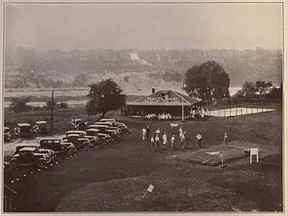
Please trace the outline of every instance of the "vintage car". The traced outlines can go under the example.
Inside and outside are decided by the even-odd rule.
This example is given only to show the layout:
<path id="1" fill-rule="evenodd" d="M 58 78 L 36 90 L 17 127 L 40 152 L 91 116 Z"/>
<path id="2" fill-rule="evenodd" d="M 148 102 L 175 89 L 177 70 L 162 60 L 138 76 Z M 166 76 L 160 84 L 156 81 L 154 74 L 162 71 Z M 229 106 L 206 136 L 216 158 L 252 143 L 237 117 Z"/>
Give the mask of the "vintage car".
<path id="1" fill-rule="evenodd" d="M 109 129 L 109 126 L 105 125 L 98 125 L 92 124 L 94 125 L 90 125 L 89 124 L 88 129 L 98 129 L 100 132 L 101 133 L 109 134 L 110 135 L 112 139 L 116 139 L 120 137 L 118 133 L 117 135 L 117 130 L 113 129 Z"/>
<path id="2" fill-rule="evenodd" d="M 114 119 L 101 119 L 100 122 L 108 122 L 112 123 L 114 127 L 116 126 L 121 129 L 123 133 L 128 133 L 133 132 L 123 123 L 119 122 Z"/>
<path id="3" fill-rule="evenodd" d="M 85 131 L 77 130 L 73 130 L 71 131 L 67 131 L 66 133 L 66 137 L 70 134 L 78 134 L 80 138 L 85 138 L 89 139 L 90 143 L 90 146 L 91 148 L 96 146 L 100 145 L 100 141 L 98 137 L 96 136 L 87 135 Z"/>
<path id="4" fill-rule="evenodd" d="M 4 132 L 3 130 L 4 136 L 4 141 L 10 141 L 11 139 L 11 135 L 9 127 L 5 127 L 3 128 Z"/>
<path id="5" fill-rule="evenodd" d="M 27 123 L 18 123 L 16 128 L 15 129 L 15 134 L 19 137 L 31 137 L 33 134 L 33 132 L 31 124 Z"/>
<path id="6" fill-rule="evenodd" d="M 78 151 L 78 149 L 83 149 L 87 150 L 91 146 L 90 142 L 88 138 L 82 137 L 78 134 L 69 134 L 61 140 L 63 141 L 61 142 L 66 143 L 66 142 L 73 143 Z"/>
<path id="7" fill-rule="evenodd" d="M 71 123 L 72 127 L 73 128 L 77 130 L 85 130 L 87 128 L 88 122 L 83 121 L 85 120 L 79 119 L 71 119 Z"/>
<path id="8" fill-rule="evenodd" d="M 33 147 L 22 147 L 18 152 L 18 153 L 13 155 L 10 161 L 10 164 L 12 168 L 16 168 L 20 166 L 29 165 L 29 166 L 36 165 L 40 168 L 44 168 L 53 158 L 47 153 L 41 153 L 37 151 L 37 148 Z"/>
<path id="9" fill-rule="evenodd" d="M 100 142 L 100 144 L 106 144 L 111 142 L 112 140 L 111 136 L 109 134 L 101 133 L 100 134 L 100 130 L 91 128 L 89 129 L 87 129 L 86 132 L 87 136 L 95 136 L 99 138 Z"/>
<path id="10" fill-rule="evenodd" d="M 47 121 L 38 121 L 34 123 L 36 124 L 35 125 L 34 127 L 36 131 L 34 131 L 41 134 L 45 134 L 49 133 L 50 129 L 48 125 Z"/>
<path id="11" fill-rule="evenodd" d="M 114 126 L 116 125 L 111 122 L 105 122 L 101 121 L 99 122 L 95 122 L 92 124 L 97 125 L 105 125 L 110 126 Z"/>
<path id="12" fill-rule="evenodd" d="M 110 126 L 106 129 L 113 130 L 115 130 L 116 134 L 120 135 L 124 134 L 124 133 L 121 128 L 114 124 L 110 122 L 94 122 L 93 125 L 101 125 Z"/>
<path id="13" fill-rule="evenodd" d="M 73 154 L 75 152 L 76 148 L 74 144 L 70 142 L 62 142 L 62 140 L 58 138 L 45 138 L 40 140 L 40 147 L 43 149 L 50 149 L 54 151 L 56 153 L 66 153 L 69 155 Z"/>
<path id="14" fill-rule="evenodd" d="M 23 148 L 30 147 L 35 149 L 35 153 L 36 152 L 44 154 L 47 154 L 53 158 L 56 156 L 54 151 L 53 150 L 41 148 L 39 144 L 31 143 L 21 143 L 16 146 L 15 151 L 12 155 L 12 156 L 19 153 L 19 151 Z"/>

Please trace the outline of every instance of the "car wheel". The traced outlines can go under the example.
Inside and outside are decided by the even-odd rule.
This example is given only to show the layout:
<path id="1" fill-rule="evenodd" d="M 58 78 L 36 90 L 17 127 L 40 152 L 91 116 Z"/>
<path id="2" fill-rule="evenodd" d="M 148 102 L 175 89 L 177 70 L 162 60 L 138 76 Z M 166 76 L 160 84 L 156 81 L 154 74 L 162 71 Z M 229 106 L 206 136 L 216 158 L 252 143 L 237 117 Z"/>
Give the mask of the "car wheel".
<path id="1" fill-rule="evenodd" d="M 38 163 L 38 167 L 40 168 L 44 168 L 46 164 L 47 163 L 43 160 L 40 160 Z"/>
<path id="2" fill-rule="evenodd" d="M 68 148 L 67 151 L 68 156 L 69 155 L 73 154 L 74 150 L 73 148 Z"/>
<path id="3" fill-rule="evenodd" d="M 18 160 L 14 160 L 10 162 L 10 163 L 12 167 L 12 168 L 16 168 L 20 165 L 19 164 Z"/>
<path id="4" fill-rule="evenodd" d="M 83 145 L 85 146 L 83 146 L 86 151 L 89 147 L 89 144 L 87 143 L 85 144 Z"/>

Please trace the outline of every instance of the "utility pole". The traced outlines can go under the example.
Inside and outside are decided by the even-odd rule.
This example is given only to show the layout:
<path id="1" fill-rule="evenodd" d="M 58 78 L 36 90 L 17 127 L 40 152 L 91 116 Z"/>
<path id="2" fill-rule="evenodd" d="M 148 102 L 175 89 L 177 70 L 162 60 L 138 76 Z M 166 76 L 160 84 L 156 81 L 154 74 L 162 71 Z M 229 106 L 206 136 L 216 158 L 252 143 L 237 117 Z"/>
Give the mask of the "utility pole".
<path id="1" fill-rule="evenodd" d="M 184 79 L 183 77 L 183 81 L 182 92 L 182 121 L 184 121 Z"/>
<path id="2" fill-rule="evenodd" d="M 51 103 L 52 101 L 51 108 L 51 117 L 50 121 L 51 125 L 51 130 L 53 130 L 53 119 L 54 121 L 53 116 L 54 101 L 54 90 L 52 90 L 52 98 Z"/>

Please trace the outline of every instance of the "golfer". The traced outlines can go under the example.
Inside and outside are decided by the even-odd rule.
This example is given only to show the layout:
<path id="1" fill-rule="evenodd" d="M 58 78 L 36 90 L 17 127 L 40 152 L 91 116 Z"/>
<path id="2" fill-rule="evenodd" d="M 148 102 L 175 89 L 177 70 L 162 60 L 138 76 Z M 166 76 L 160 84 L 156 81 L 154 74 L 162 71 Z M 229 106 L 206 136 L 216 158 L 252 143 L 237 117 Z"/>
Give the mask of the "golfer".
<path id="1" fill-rule="evenodd" d="M 149 139 L 150 133 L 150 126 L 148 124 L 146 127 L 146 135 L 147 139 Z"/>
<path id="2" fill-rule="evenodd" d="M 183 131 L 182 126 L 180 126 L 179 131 L 179 137 L 181 138 L 183 134 Z"/>
<path id="3" fill-rule="evenodd" d="M 224 135 L 224 140 L 223 140 L 225 147 L 228 147 L 228 136 L 226 132 Z"/>
<path id="4" fill-rule="evenodd" d="M 171 149 L 175 149 L 175 145 L 176 139 L 175 141 L 175 136 L 174 134 L 171 138 Z"/>
<path id="5" fill-rule="evenodd" d="M 183 132 L 181 138 L 180 136 L 181 148 L 184 149 L 185 145 L 184 147 L 185 143 L 184 145 L 185 139 L 185 132 Z"/>
<path id="6" fill-rule="evenodd" d="M 203 140 L 202 141 L 202 137 L 198 132 L 196 137 L 198 141 L 199 148 L 202 148 Z"/>
<path id="7" fill-rule="evenodd" d="M 162 143 L 164 148 L 166 148 L 167 140 L 167 135 L 165 131 L 162 137 L 163 143 Z"/>
<path id="8" fill-rule="evenodd" d="M 160 128 L 157 128 L 156 132 L 155 130 L 156 134 L 160 134 L 161 133 Z"/>
<path id="9" fill-rule="evenodd" d="M 151 149 L 153 150 L 155 145 L 154 134 L 151 136 L 150 145 L 151 143 Z"/>
<path id="10" fill-rule="evenodd" d="M 156 148 L 159 149 L 160 149 L 160 139 L 159 134 L 156 134 L 155 140 L 156 144 Z"/>
<path id="11" fill-rule="evenodd" d="M 147 132 L 145 127 L 143 127 L 142 132 L 142 139 L 145 140 L 147 135 L 146 136 L 146 132 Z"/>

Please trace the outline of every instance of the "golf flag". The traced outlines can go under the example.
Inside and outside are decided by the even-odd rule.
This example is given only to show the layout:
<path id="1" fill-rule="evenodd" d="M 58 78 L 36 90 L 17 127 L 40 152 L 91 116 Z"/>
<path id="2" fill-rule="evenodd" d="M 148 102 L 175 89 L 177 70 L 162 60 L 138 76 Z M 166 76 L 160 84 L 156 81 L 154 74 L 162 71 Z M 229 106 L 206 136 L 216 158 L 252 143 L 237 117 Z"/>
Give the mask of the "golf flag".
<path id="1" fill-rule="evenodd" d="M 150 184 L 147 190 L 148 192 L 152 192 L 154 188 L 155 187 L 151 184 Z"/>

